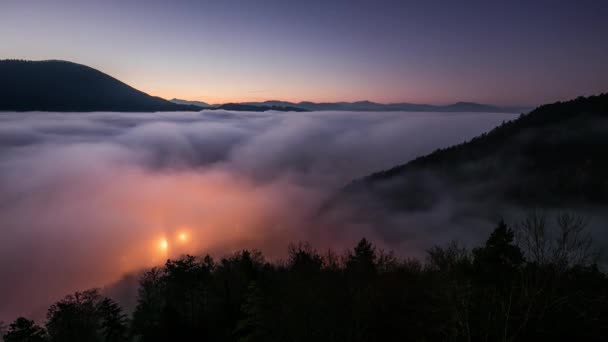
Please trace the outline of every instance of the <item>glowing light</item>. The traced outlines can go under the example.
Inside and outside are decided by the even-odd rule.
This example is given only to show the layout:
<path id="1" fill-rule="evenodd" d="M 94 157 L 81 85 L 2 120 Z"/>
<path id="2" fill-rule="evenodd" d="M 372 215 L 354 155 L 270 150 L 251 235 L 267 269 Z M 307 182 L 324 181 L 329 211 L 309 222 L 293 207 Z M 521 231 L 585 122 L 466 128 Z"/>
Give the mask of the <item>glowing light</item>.
<path id="1" fill-rule="evenodd" d="M 180 242 L 184 243 L 188 241 L 188 234 L 184 232 L 180 232 L 182 233 L 179 233 L 177 237 Z"/>
<path id="2" fill-rule="evenodd" d="M 159 248 L 164 251 L 166 251 L 168 248 L 168 243 L 166 239 L 161 239 L 159 243 Z"/>

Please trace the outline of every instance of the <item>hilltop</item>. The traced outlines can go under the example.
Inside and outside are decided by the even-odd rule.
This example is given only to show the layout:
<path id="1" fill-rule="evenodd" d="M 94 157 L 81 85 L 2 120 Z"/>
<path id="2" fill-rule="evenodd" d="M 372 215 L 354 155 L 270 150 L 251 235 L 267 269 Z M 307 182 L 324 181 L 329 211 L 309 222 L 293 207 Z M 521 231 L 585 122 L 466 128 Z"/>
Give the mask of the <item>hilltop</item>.
<path id="1" fill-rule="evenodd" d="M 132 87 L 102 72 L 87 66 L 70 62 L 54 60 L 43 61 L 1 60 L 0 65 L 0 111 L 80 111 L 84 112 L 97 111 L 145 112 L 156 111 L 192 111 L 202 109 L 196 106 L 176 104 L 158 97 L 151 96 Z"/>
<path id="2" fill-rule="evenodd" d="M 446 193 L 477 202 L 498 201 L 528 205 L 565 206 L 580 204 L 608 204 L 608 160 L 605 155 L 608 148 L 608 93 L 596 96 L 581 97 L 574 100 L 544 105 L 527 114 L 508 122 L 467 142 L 439 150 L 390 169 L 381 171 L 355 181 L 346 187 L 344 194 L 347 198 L 361 200 L 400 210 L 429 208 Z"/>

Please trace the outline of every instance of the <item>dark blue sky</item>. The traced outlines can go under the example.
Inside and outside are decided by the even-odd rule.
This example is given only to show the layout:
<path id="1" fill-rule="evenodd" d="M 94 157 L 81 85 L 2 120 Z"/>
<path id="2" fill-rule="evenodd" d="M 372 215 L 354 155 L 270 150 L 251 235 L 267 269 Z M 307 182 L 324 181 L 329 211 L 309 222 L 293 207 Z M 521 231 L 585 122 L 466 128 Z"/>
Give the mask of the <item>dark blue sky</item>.
<path id="1" fill-rule="evenodd" d="M 4 0 L 0 5 L 0 58 L 47 59 L 66 59 L 93 66 L 151 94 L 217 102 L 275 99 L 326 101 L 369 99 L 382 102 L 406 101 L 413 102 L 446 103 L 460 100 L 515 105 L 531 105 L 608 91 L 608 1 L 316 1 L 111 1 L 34 1 Z"/>

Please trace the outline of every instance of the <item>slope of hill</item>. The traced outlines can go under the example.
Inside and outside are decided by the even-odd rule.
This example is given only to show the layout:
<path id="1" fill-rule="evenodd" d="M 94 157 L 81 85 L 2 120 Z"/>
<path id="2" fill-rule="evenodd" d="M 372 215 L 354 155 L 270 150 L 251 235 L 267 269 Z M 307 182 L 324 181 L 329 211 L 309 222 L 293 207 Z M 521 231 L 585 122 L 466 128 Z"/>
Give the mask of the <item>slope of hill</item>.
<path id="1" fill-rule="evenodd" d="M 133 88 L 108 75 L 89 67 L 71 62 L 51 60 L 47 61 L 36 61 L 2 60 L 0 64 L 0 110 L 7 111 L 155 111 L 167 111 L 200 110 L 199 106 L 181 105 L 156 97 L 151 96 Z"/>
<path id="2" fill-rule="evenodd" d="M 578 204 L 608 204 L 608 157 L 608 94 L 594 96 L 541 106 L 527 115 L 523 115 L 465 143 L 439 150 L 388 170 L 382 171 L 353 182 L 347 186 L 343 195 L 352 199 L 370 201 L 379 205 L 400 210 L 428 208 L 448 192 L 472 201 L 502 201 L 515 204 L 553 206 L 570 206 Z"/>

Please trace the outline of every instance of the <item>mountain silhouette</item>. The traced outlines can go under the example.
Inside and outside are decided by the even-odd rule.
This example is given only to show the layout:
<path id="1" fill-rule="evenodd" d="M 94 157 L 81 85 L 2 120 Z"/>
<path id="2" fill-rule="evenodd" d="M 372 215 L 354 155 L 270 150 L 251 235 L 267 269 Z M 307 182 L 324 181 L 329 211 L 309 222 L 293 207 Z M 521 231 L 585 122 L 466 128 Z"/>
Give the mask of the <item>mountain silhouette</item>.
<path id="1" fill-rule="evenodd" d="M 207 109 L 215 109 L 219 108 L 228 110 L 239 111 L 263 111 L 267 110 L 290 111 L 396 111 L 423 112 L 483 112 L 506 113 L 517 113 L 528 112 L 531 108 L 519 107 L 502 107 L 484 104 L 469 102 L 459 102 L 445 106 L 424 104 L 404 103 L 397 103 L 385 104 L 368 101 L 344 102 L 328 102 L 318 103 L 306 101 L 298 102 L 292 102 L 276 100 L 272 100 L 260 102 L 249 102 L 218 104 L 212 105 L 204 102 L 173 99 L 171 101 L 178 104 L 188 104 L 206 108 Z"/>
<path id="2" fill-rule="evenodd" d="M 465 143 L 439 150 L 388 170 L 381 171 L 355 181 L 347 186 L 342 197 L 362 203 L 374 203 L 394 209 L 405 210 L 428 208 L 440 197 L 447 193 L 454 193 L 475 201 L 504 201 L 511 204 L 553 206 L 559 207 L 588 204 L 608 204 L 608 159 L 605 154 L 608 149 L 608 93 L 596 96 L 582 97 L 570 101 L 544 105 L 527 114 L 508 122 Z"/>
<path id="3" fill-rule="evenodd" d="M 174 98 L 170 100 L 169 101 L 176 104 L 185 105 L 191 105 L 203 108 L 207 108 L 214 107 L 214 106 L 208 103 L 200 101 L 192 101 Z"/>
<path id="4" fill-rule="evenodd" d="M 158 97 L 151 96 L 132 87 L 108 75 L 87 66 L 70 62 L 54 60 L 43 61 L 1 60 L 0 65 L 0 111 L 109 111 L 140 112 L 163 111 L 194 111 L 202 109 L 196 106 L 176 104 Z"/>
<path id="5" fill-rule="evenodd" d="M 271 111 L 285 111 L 304 112 L 309 110 L 291 106 L 269 105 L 252 105 L 237 103 L 228 103 L 215 107 L 215 109 L 220 109 L 232 111 L 252 111 L 256 112 Z"/>
<path id="6" fill-rule="evenodd" d="M 295 107 L 311 111 L 404 111 L 427 112 L 491 112 L 514 113 L 520 113 L 529 111 L 529 108 L 521 107 L 501 107 L 470 102 L 459 102 L 445 106 L 437 105 L 406 103 L 397 103 L 383 104 L 369 101 L 343 102 L 330 102 L 318 103 L 306 101 L 296 103 L 283 101 L 274 101 L 254 102 L 246 102 L 241 104 L 253 106 L 272 106 Z"/>
<path id="7" fill-rule="evenodd" d="M 136 112 L 171 111 L 196 111 L 204 109 L 222 109 L 236 111 L 342 111 L 404 111 L 435 112 L 524 112 L 526 108 L 514 107 L 503 107 L 467 102 L 460 102 L 445 106 L 405 103 L 382 104 L 369 101 L 345 102 L 330 102 L 318 103 L 305 101 L 296 103 L 284 101 L 275 101 L 232 103 L 213 105 L 204 102 L 175 99 L 168 101 L 158 97 L 151 96 L 91 67 L 71 62 L 56 60 L 40 61 L 0 60 L 0 111 L 113 111 Z"/>

